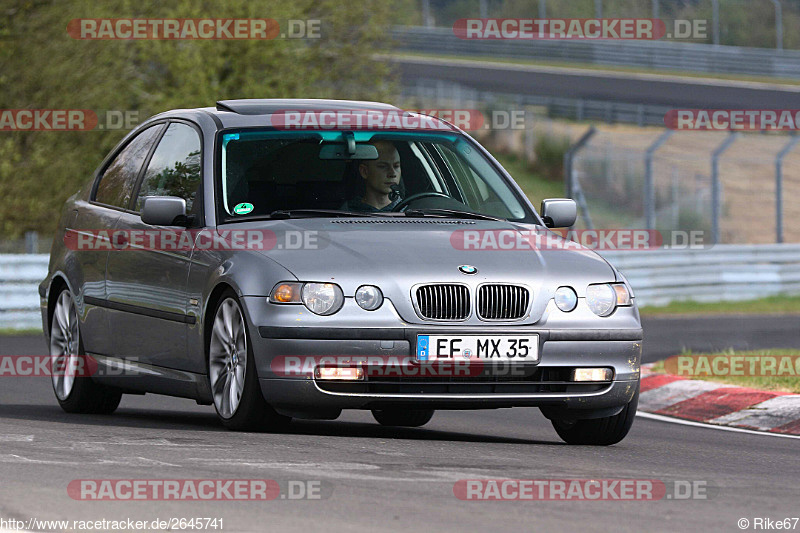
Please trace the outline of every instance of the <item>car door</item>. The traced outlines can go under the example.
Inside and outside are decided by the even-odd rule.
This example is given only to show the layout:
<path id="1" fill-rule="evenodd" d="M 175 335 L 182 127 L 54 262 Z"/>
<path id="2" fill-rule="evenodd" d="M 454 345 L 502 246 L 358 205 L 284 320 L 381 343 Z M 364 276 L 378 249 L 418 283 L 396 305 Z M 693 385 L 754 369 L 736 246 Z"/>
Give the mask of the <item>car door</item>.
<path id="1" fill-rule="evenodd" d="M 129 211 L 122 214 L 117 221 L 116 230 L 129 238 L 124 250 L 110 252 L 106 274 L 108 298 L 113 308 L 109 313 L 110 328 L 113 333 L 117 356 L 147 364 L 176 369 L 187 369 L 186 344 L 187 325 L 195 321 L 188 314 L 187 280 L 192 249 L 191 232 L 184 227 L 147 225 L 142 221 L 140 215 L 144 199 L 149 196 L 177 196 L 186 199 L 187 214 L 201 222 L 201 139 L 199 131 L 188 123 L 174 121 L 169 123 L 147 164 Z M 177 235 L 173 241 L 166 237 Z"/>
<path id="2" fill-rule="evenodd" d="M 82 326 L 84 348 L 87 353 L 108 354 L 113 352 L 112 336 L 109 329 L 105 277 L 107 261 L 111 244 L 106 236 L 116 225 L 118 218 L 130 203 L 139 174 L 147 157 L 162 131 L 163 124 L 145 129 L 133 137 L 110 158 L 108 164 L 99 172 L 87 201 L 76 201 L 76 208 L 70 217 L 66 235 L 69 243 L 73 244 L 73 258 L 76 263 L 75 276 L 71 281 L 86 305 Z"/>

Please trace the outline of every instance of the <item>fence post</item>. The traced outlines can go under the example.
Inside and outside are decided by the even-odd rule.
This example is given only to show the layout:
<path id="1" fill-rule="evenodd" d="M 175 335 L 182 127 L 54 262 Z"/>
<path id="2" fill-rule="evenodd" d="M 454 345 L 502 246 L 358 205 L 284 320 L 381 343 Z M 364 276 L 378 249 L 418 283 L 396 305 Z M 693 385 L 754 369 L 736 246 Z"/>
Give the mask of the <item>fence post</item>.
<path id="1" fill-rule="evenodd" d="M 564 155 L 563 168 L 564 166 L 565 198 L 574 198 L 572 165 L 574 154 L 584 146 L 597 131 L 594 126 L 590 126 L 590 128 L 572 145 L 568 148 Z"/>
<path id="2" fill-rule="evenodd" d="M 776 195 L 776 243 L 783 243 L 783 178 L 782 173 L 783 159 L 795 146 L 800 139 L 798 136 L 793 136 L 776 156 L 775 163 Z"/>
<path id="3" fill-rule="evenodd" d="M 539 19 L 543 19 L 547 18 L 546 9 L 546 0 L 539 0 L 538 5 L 538 17 Z"/>
<path id="4" fill-rule="evenodd" d="M 656 20 L 659 16 L 659 0 L 651 0 L 652 6 L 652 18 Z"/>
<path id="5" fill-rule="evenodd" d="M 645 172 L 644 195 L 644 206 L 646 225 L 647 230 L 655 230 L 655 191 L 652 165 L 654 154 L 669 138 L 675 131 L 667 128 L 647 149 L 645 155 Z"/>
<path id="6" fill-rule="evenodd" d="M 713 151 L 712 156 L 712 244 L 719 244 L 719 234 L 720 232 L 719 223 L 721 208 L 721 184 L 719 178 L 718 168 L 719 158 L 730 146 L 738 136 L 738 132 L 731 132 L 727 138 Z"/>

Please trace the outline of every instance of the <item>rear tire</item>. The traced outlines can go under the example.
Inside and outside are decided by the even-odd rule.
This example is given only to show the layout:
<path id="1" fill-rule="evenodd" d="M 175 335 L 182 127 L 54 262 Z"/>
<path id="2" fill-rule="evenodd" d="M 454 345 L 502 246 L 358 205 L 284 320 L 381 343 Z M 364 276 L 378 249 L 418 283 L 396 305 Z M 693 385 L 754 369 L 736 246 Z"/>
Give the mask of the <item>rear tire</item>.
<path id="1" fill-rule="evenodd" d="M 90 376 L 85 375 L 89 367 L 83 345 L 76 306 L 69 289 L 65 288 L 59 292 L 51 321 L 50 338 L 50 346 L 52 383 L 58 403 L 65 412 L 80 414 L 111 414 L 117 409 L 122 397 L 121 391 L 95 383 Z"/>
<path id="2" fill-rule="evenodd" d="M 222 424 L 228 429 L 238 431 L 275 431 L 287 426 L 291 418 L 277 413 L 264 399 L 259 384 L 253 352 L 241 306 L 233 290 L 226 290 L 221 296 L 215 312 L 207 338 L 206 347 L 210 384 L 215 408 Z"/>
<path id="3" fill-rule="evenodd" d="M 576 445 L 587 445 L 606 446 L 618 443 L 628 434 L 636 414 L 639 395 L 639 384 L 632 399 L 619 414 L 613 416 L 595 419 L 581 420 L 557 419 L 551 421 L 557 433 L 567 444 Z"/>
<path id="4" fill-rule="evenodd" d="M 384 426 L 403 427 L 421 427 L 430 421 L 434 414 L 435 410 L 372 410 L 372 414 L 376 421 Z"/>

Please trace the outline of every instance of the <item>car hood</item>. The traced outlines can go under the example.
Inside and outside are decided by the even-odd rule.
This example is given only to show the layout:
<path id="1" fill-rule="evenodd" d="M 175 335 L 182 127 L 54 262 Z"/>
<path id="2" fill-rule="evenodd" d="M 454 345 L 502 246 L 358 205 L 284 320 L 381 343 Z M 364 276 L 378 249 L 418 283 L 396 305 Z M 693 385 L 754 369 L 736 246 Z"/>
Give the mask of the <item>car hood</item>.
<path id="1" fill-rule="evenodd" d="M 315 218 L 226 225 L 224 229 L 241 228 L 275 233 L 275 245 L 260 252 L 286 268 L 302 281 L 331 281 L 340 285 L 346 296 L 352 296 L 360 284 L 378 285 L 404 319 L 411 322 L 419 322 L 411 302 L 411 288 L 418 284 L 436 282 L 465 283 L 474 290 L 480 283 L 495 282 L 527 285 L 534 294 L 530 320 L 538 320 L 555 290 L 562 285 L 570 285 L 582 298 L 589 283 L 614 281 L 616 275 L 608 263 L 597 254 L 541 227 L 506 222 L 462 220 L 405 218 L 323 219 Z M 547 245 L 534 248 L 529 246 L 531 231 L 547 238 L 536 242 Z M 462 264 L 477 268 L 476 274 L 467 275 L 458 270 Z M 507 247 L 513 236 L 521 236 L 523 245 Z M 506 240 L 502 249 L 498 242 L 500 234 Z"/>

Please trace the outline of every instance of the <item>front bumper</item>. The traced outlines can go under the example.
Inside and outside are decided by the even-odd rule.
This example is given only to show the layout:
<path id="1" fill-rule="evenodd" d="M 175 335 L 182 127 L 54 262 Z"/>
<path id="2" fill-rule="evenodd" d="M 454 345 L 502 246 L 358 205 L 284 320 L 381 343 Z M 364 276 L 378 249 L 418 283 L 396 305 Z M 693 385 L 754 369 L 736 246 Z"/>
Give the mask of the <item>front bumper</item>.
<path id="1" fill-rule="evenodd" d="M 285 410 L 385 409 L 395 407 L 441 409 L 485 409 L 520 406 L 544 407 L 559 411 L 563 409 L 592 411 L 611 410 L 628 404 L 638 387 L 642 344 L 642 328 L 590 329 L 549 329 L 531 326 L 519 327 L 469 327 L 406 325 L 392 328 L 368 328 L 265 326 L 254 328 L 253 347 L 263 395 L 270 404 Z M 413 358 L 417 334 L 454 334 L 486 333 L 494 334 L 538 334 L 540 361 L 535 365 L 517 365 L 518 373 L 485 371 L 477 375 L 421 375 Z M 365 381 L 319 381 L 312 375 L 287 377 L 275 369 L 275 362 L 285 357 L 305 358 L 314 361 L 324 356 L 334 356 L 338 361 L 377 358 L 388 361 L 394 371 L 369 373 Z M 565 379 L 576 367 L 604 367 L 613 369 L 613 381 L 593 383 L 567 383 Z"/>

